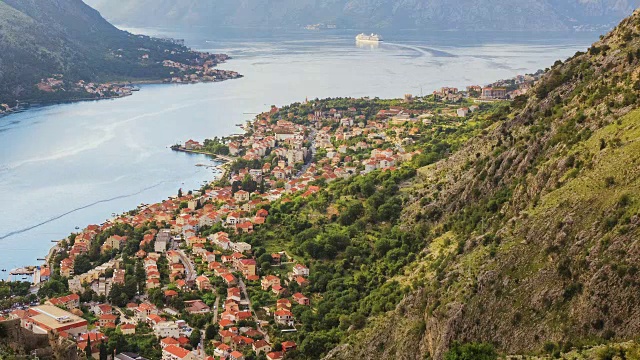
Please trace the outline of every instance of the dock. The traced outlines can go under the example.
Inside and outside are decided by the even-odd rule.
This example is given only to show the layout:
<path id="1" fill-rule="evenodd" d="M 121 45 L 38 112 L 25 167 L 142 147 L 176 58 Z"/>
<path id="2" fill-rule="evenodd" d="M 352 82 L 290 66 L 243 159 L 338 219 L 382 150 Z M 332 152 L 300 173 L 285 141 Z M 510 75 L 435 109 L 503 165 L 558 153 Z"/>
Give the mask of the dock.
<path id="1" fill-rule="evenodd" d="M 220 165 L 212 165 L 200 163 L 195 165 L 198 167 L 204 167 L 210 169 L 216 169 L 216 170 L 220 169 Z"/>
<path id="2" fill-rule="evenodd" d="M 228 163 L 232 162 L 236 160 L 236 158 L 229 156 L 216 154 L 212 154 L 204 151 L 187 149 L 179 145 L 174 145 L 170 147 L 173 151 L 205 155 L 210 156 L 222 161 L 226 163 Z"/>
<path id="3" fill-rule="evenodd" d="M 9 275 L 14 276 L 32 276 L 35 272 L 35 267 L 24 267 L 22 268 L 18 268 L 14 269 L 9 272 Z"/>

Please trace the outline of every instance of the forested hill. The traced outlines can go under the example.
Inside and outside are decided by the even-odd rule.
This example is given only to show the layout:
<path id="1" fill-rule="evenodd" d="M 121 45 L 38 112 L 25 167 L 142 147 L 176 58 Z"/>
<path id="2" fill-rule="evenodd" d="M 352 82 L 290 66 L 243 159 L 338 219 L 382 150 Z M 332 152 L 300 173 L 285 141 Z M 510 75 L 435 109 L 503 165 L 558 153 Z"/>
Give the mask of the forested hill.
<path id="1" fill-rule="evenodd" d="M 71 82 L 80 80 L 98 82 L 116 79 L 160 79 L 169 72 L 158 61 L 166 57 L 167 51 L 186 52 L 186 48 L 163 41 L 154 40 L 148 37 L 133 35 L 115 28 L 96 11 L 80 0 L 0 0 L 0 104 L 14 105 L 16 100 L 31 101 L 66 99 L 73 97 L 69 90 L 47 93 L 38 90 L 36 84 L 42 79 L 55 75 Z M 142 51 L 150 56 L 145 62 L 141 61 Z"/>
<path id="2" fill-rule="evenodd" d="M 485 344 L 450 351 L 445 359 L 496 359 L 489 349 L 493 346 L 502 354 L 542 354 L 557 357 L 561 351 L 573 351 L 572 359 L 637 359 L 639 349 L 627 350 L 617 345 L 602 349 L 598 355 L 581 353 L 582 346 L 636 340 L 640 330 L 640 161 L 640 11 L 633 15 L 583 53 L 579 53 L 564 62 L 558 61 L 526 97 L 520 97 L 490 126 L 444 160 L 417 170 L 420 177 L 402 188 L 406 196 L 402 216 L 404 229 L 429 229 L 424 237 L 426 245 L 394 280 L 413 288 L 393 311 L 369 317 L 364 331 L 353 331 L 346 343 L 330 353 L 329 359 L 440 359 L 455 342 Z M 485 355 L 471 356 L 476 351 Z"/>
<path id="3" fill-rule="evenodd" d="M 110 20 L 118 24 L 149 26 L 226 26 L 244 28 L 294 28 L 317 23 L 334 24 L 340 28 L 375 29 L 418 29 L 441 30 L 493 30 L 512 31 L 532 30 L 536 31 L 565 30 L 577 27 L 598 28 L 602 26 L 613 26 L 640 5 L 640 0 L 514 0 L 510 1 L 496 0 L 383 0 L 375 1 L 353 0 L 282 0 L 278 1 L 258 0 L 179 0 L 85 0 Z"/>

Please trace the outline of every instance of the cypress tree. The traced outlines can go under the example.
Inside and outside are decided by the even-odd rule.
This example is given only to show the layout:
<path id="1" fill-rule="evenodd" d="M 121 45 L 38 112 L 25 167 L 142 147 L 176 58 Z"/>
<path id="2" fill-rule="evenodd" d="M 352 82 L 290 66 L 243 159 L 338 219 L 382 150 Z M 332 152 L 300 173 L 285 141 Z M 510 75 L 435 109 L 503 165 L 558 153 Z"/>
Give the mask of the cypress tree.
<path id="1" fill-rule="evenodd" d="M 87 334 L 87 344 L 85 348 L 85 353 L 87 357 L 87 359 L 91 359 L 92 357 L 91 342 L 90 338 L 90 334 Z"/>

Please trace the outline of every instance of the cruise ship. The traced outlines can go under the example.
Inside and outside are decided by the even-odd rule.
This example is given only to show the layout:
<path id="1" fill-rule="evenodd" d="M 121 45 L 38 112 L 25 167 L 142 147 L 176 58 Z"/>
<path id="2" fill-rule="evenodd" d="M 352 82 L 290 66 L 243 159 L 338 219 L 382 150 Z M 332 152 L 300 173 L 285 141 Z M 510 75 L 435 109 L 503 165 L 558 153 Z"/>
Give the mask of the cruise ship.
<path id="1" fill-rule="evenodd" d="M 377 43 L 383 41 L 381 36 L 372 33 L 371 35 L 367 35 L 363 33 L 360 34 L 356 36 L 356 41 L 361 42 L 368 42 Z"/>

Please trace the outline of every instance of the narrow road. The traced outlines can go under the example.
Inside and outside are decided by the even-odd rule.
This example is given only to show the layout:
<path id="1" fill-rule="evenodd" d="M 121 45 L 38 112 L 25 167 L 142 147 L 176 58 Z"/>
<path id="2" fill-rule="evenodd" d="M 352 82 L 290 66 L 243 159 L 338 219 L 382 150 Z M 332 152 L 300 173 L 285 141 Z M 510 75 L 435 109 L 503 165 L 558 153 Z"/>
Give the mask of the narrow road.
<path id="1" fill-rule="evenodd" d="M 216 298 L 214 305 L 214 311 L 213 324 L 217 324 L 218 320 L 217 320 L 218 318 L 219 308 L 218 308 L 220 297 L 221 296 L 217 295 Z"/>
<path id="2" fill-rule="evenodd" d="M 238 283 L 241 290 L 249 305 L 249 310 L 250 310 L 252 314 L 258 330 L 264 334 L 264 338 L 269 344 L 270 342 L 268 333 L 264 330 L 262 328 L 260 325 L 260 321 L 252 307 L 252 304 L 247 292 L 246 287 L 244 283 L 241 278 L 239 278 Z"/>
<path id="3" fill-rule="evenodd" d="M 184 264 L 185 268 L 185 277 L 186 281 L 194 281 L 196 277 L 196 272 L 193 264 L 189 257 L 185 254 L 183 250 L 177 250 L 178 253 L 180 257 L 181 262 Z"/>
<path id="4" fill-rule="evenodd" d="M 309 140 L 311 144 L 309 149 L 311 154 L 311 158 L 312 159 L 316 152 L 315 143 L 316 130 L 312 129 L 309 136 L 306 140 Z M 313 161 L 311 160 L 305 163 L 301 169 L 296 175 L 295 177 L 298 178 L 308 169 Z"/>

